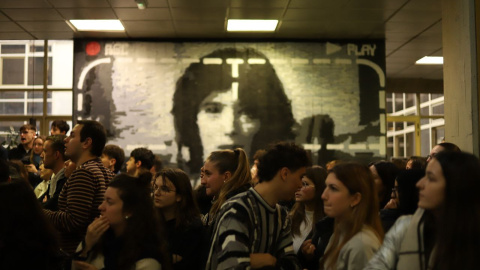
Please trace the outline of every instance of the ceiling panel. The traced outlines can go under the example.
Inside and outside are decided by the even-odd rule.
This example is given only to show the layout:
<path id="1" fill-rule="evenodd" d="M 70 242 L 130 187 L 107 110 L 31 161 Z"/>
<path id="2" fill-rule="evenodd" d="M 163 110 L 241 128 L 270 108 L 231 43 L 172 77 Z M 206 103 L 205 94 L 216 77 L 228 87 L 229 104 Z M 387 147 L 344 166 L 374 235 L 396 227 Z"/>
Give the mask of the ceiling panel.
<path id="1" fill-rule="evenodd" d="M 135 1 L 131 0 L 108 0 L 108 1 L 112 7 L 137 7 Z M 148 0 L 148 4 L 147 7 L 149 8 L 164 7 L 168 7 L 168 5 L 167 0 Z"/>
<path id="2" fill-rule="evenodd" d="M 170 12 L 168 8 L 148 8 L 144 10 L 140 10 L 137 8 L 115 8 L 114 10 L 120 20 L 171 20 Z"/>
<path id="3" fill-rule="evenodd" d="M 5 32 L 1 32 L 1 30 L 0 31 L 0 40 L 30 40 L 35 38 L 31 35 L 25 32 L 11 32 L 9 33 Z M 1 25 L 0 24 L 0 29 L 1 29 Z"/>
<path id="4" fill-rule="evenodd" d="M 58 9 L 58 10 L 64 18 L 68 20 L 73 19 L 117 19 L 117 17 L 114 12 L 111 8 L 71 8 L 67 9 Z"/>
<path id="5" fill-rule="evenodd" d="M 198 40 L 203 39 L 223 39 L 228 40 L 243 39 L 252 41 L 270 39 L 314 40 L 325 39 L 355 39 L 386 38 L 386 48 L 387 76 L 414 76 L 435 77 L 442 76 L 441 68 L 423 67 L 415 67 L 414 62 L 426 54 L 442 55 L 441 7 L 437 0 L 335 0 L 196 0 L 148 0 L 148 9 L 138 10 L 134 0 L 0 0 L 0 39 L 43 39 L 100 38 L 121 38 L 167 40 L 174 38 Z M 240 19 L 279 19 L 279 26 L 274 33 L 226 33 L 225 28 L 226 17 Z M 72 19 L 121 19 L 127 32 L 73 32 L 63 20 Z"/>
<path id="6" fill-rule="evenodd" d="M 199 8 L 172 8 L 172 14 L 175 20 L 199 20 L 212 21 L 224 20 L 226 17 L 226 8 L 213 8 L 209 9 Z"/>
<path id="7" fill-rule="evenodd" d="M 15 23 L 13 22 L 0 22 L 0 32 L 23 32 L 23 29 Z M 16 35 L 14 34 L 12 33 L 12 35 Z"/>
<path id="8" fill-rule="evenodd" d="M 110 4 L 106 1 L 108 0 L 47 0 L 51 3 L 52 3 L 55 8 L 69 8 L 88 7 L 110 7 Z"/>
<path id="9" fill-rule="evenodd" d="M 66 32 L 32 32 L 30 33 L 38 39 L 46 39 L 57 40 L 70 39 L 74 38 L 74 33 L 73 31 L 70 31 Z"/>
<path id="10" fill-rule="evenodd" d="M 290 3 L 289 8 L 337 8 L 342 7 L 346 5 L 351 1 L 347 0 L 337 0 L 333 1 L 329 0 L 291 0 Z"/>
<path id="11" fill-rule="evenodd" d="M 288 2 L 288 0 L 260 0 L 262 1 L 256 0 L 231 0 L 230 2 L 230 6 L 232 7 L 245 8 L 285 8 Z"/>
<path id="12" fill-rule="evenodd" d="M 33 21 L 29 22 L 18 22 L 20 26 L 24 28 L 28 31 L 45 31 L 45 29 L 48 29 L 50 33 L 51 32 L 65 32 L 72 31 L 70 27 L 64 22 L 63 21 L 53 22 L 36 21 Z"/>
<path id="13" fill-rule="evenodd" d="M 35 9 L 2 9 L 2 12 L 13 20 L 20 21 L 48 21 L 63 20 L 59 13 L 54 9 L 50 8 L 50 9 L 37 8 Z"/>
<path id="14" fill-rule="evenodd" d="M 263 8 L 264 9 L 256 8 L 230 8 L 228 16 L 229 19 L 281 19 L 283 15 L 284 9 L 278 8 L 267 9 Z"/>
<path id="15" fill-rule="evenodd" d="M 4 14 L 0 12 L 0 21 L 10 21 L 10 19 L 4 15 Z"/>
<path id="16" fill-rule="evenodd" d="M 1 0 L 0 3 L 0 8 L 51 8 L 52 6 L 45 0 Z"/>
<path id="17" fill-rule="evenodd" d="M 225 0 L 200 0 L 202 1 L 196 0 L 168 0 L 170 7 L 176 8 L 180 7 L 184 8 L 188 8 L 193 6 L 205 8 L 213 8 L 224 7 L 228 7 L 229 1 Z"/>
<path id="18" fill-rule="evenodd" d="M 170 32 L 174 31 L 173 25 L 172 25 L 171 21 L 124 21 L 122 22 L 126 30 L 130 34 L 132 34 L 137 31 L 144 32 L 154 31 L 157 32 Z"/>

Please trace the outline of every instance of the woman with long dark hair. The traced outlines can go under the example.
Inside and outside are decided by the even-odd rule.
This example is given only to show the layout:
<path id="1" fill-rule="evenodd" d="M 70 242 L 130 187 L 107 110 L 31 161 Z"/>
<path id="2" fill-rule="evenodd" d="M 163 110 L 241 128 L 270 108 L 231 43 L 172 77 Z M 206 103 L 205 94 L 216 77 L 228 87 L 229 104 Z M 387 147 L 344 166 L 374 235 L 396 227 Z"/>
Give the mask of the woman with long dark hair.
<path id="1" fill-rule="evenodd" d="M 75 269 L 169 269 L 171 259 L 166 250 L 163 228 L 150 196 L 152 175 L 146 172 L 137 178 L 123 174 L 117 175 L 106 190 L 104 202 L 98 207 L 102 215 L 89 225 L 85 239 L 80 245 L 73 265 Z"/>
<path id="2" fill-rule="evenodd" d="M 52 225 L 51 225 L 43 214 L 40 203 L 37 200 L 30 185 L 23 179 L 14 179 L 7 182 L 0 183 L 0 225 L 0 269 L 32 269 L 49 270 L 62 269 L 62 263 L 60 249 L 57 236 Z"/>
<path id="3" fill-rule="evenodd" d="M 292 223 L 291 228 L 293 239 L 293 244 L 294 252 L 297 253 L 305 240 L 312 230 L 317 222 L 325 216 L 323 205 L 322 194 L 325 188 L 325 181 L 327 173 L 325 169 L 320 166 L 314 166 L 306 169 L 306 173 L 302 180 L 302 188 L 296 192 L 295 196 L 296 202 L 289 215 Z"/>
<path id="4" fill-rule="evenodd" d="M 377 196 L 375 196 L 374 181 L 371 173 L 367 167 L 356 163 L 341 163 L 333 168 L 329 173 L 326 180 L 326 188 L 322 196 L 324 203 L 324 208 L 326 215 L 335 219 L 335 225 L 334 232 L 330 239 L 325 253 L 322 259 L 323 269 L 362 269 L 380 246 L 383 236 L 383 232 L 378 214 L 378 205 Z"/>
<path id="5" fill-rule="evenodd" d="M 379 161 L 370 165 L 369 167 L 373 175 L 374 179 L 376 193 L 379 199 L 379 209 L 383 209 L 388 202 L 389 202 L 390 198 L 391 191 L 394 186 L 394 182 L 396 178 L 399 171 L 398 167 L 394 163 L 385 161 Z"/>
<path id="6" fill-rule="evenodd" d="M 436 154 L 428 163 L 426 170 L 426 175 L 416 184 L 420 191 L 418 208 L 414 215 L 400 217 L 387 234 L 383 245 L 365 269 L 395 269 L 402 270 L 433 269 L 437 270 L 456 269 L 478 269 L 478 250 L 480 250 L 480 197 L 477 192 L 480 188 L 480 161 L 473 155 L 465 153 L 448 151 L 443 151 Z"/>
<path id="7" fill-rule="evenodd" d="M 198 208 L 194 199 L 192 187 L 188 175 L 180 169 L 164 169 L 155 175 L 154 190 L 154 205 L 166 221 L 167 235 L 169 250 L 172 256 L 173 265 L 173 269 L 177 270 L 182 269 L 199 269 L 203 267 L 197 252 L 202 248 L 203 231 L 203 227 Z"/>

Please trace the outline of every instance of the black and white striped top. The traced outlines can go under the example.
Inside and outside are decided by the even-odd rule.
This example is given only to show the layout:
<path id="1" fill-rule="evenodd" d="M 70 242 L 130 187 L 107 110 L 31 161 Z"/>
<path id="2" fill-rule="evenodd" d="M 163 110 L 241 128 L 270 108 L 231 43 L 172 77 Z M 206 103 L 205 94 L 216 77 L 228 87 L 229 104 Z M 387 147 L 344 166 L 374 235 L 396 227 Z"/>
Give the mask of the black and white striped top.
<path id="1" fill-rule="evenodd" d="M 290 222 L 288 218 L 287 211 L 277 204 L 273 209 L 252 187 L 247 191 L 239 194 L 225 202 L 217 215 L 214 226 L 214 232 L 212 238 L 212 243 L 207 262 L 206 269 L 250 269 L 250 253 L 269 253 L 277 258 L 277 266 L 281 269 L 301 269 L 293 251 L 292 238 L 290 231 Z"/>

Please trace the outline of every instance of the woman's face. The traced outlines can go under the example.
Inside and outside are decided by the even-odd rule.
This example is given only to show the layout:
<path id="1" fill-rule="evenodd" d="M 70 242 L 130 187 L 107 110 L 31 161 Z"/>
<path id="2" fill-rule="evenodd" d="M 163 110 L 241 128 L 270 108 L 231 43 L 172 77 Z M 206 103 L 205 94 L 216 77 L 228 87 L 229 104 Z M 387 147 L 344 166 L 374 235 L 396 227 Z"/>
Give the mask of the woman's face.
<path id="1" fill-rule="evenodd" d="M 123 226 L 126 224 L 125 214 L 123 211 L 123 202 L 119 195 L 119 190 L 116 188 L 108 187 L 106 191 L 104 196 L 104 200 L 99 207 L 100 212 L 102 216 L 106 217 L 109 223 L 112 228 Z"/>
<path id="2" fill-rule="evenodd" d="M 419 199 L 418 206 L 425 209 L 430 210 L 434 210 L 439 208 L 443 204 L 445 195 L 446 180 L 445 180 L 442 169 L 439 162 L 433 157 L 428 164 L 426 169 L 426 173 L 424 177 L 418 181 L 416 185 L 419 190 Z"/>
<path id="3" fill-rule="evenodd" d="M 33 147 L 33 150 L 35 154 L 40 155 L 42 153 L 43 149 L 43 145 L 44 143 L 42 139 L 40 138 L 36 138 L 38 139 L 35 139 Z"/>
<path id="4" fill-rule="evenodd" d="M 342 219 L 351 213 L 351 209 L 359 202 L 357 196 L 350 194 L 346 186 L 338 179 L 334 173 L 329 173 L 326 179 L 326 187 L 322 195 L 322 198 L 324 202 L 324 210 L 326 215 L 333 218 L 341 220 Z"/>
<path id="5" fill-rule="evenodd" d="M 297 202 L 302 202 L 306 203 L 311 202 L 314 200 L 315 196 L 316 188 L 312 180 L 305 176 L 303 176 L 302 181 L 302 188 L 298 190 L 295 194 L 296 203 Z"/>
<path id="6" fill-rule="evenodd" d="M 208 160 L 207 160 L 204 165 L 202 169 L 201 184 L 205 186 L 206 188 L 206 195 L 209 196 L 218 196 L 220 192 L 220 190 L 224 183 L 227 179 L 227 177 L 226 173 L 222 174 L 221 175 L 215 164 Z"/>
<path id="7" fill-rule="evenodd" d="M 177 195 L 175 186 L 167 177 L 166 180 L 161 176 L 156 179 L 154 185 L 154 203 L 155 207 L 163 209 L 167 208 L 174 207 L 179 200 L 180 202 L 180 196 Z"/>
<path id="8" fill-rule="evenodd" d="M 207 97 L 201 103 L 199 112 L 197 116 L 197 122 L 203 147 L 203 158 L 207 157 L 212 152 L 221 149 L 233 149 L 237 147 L 241 147 L 247 152 L 249 152 L 253 136 L 256 134 L 260 126 L 259 121 L 250 118 L 239 109 L 238 98 L 238 90 L 230 90 L 225 92 L 214 91 Z M 239 89 L 237 84 L 233 89 Z"/>

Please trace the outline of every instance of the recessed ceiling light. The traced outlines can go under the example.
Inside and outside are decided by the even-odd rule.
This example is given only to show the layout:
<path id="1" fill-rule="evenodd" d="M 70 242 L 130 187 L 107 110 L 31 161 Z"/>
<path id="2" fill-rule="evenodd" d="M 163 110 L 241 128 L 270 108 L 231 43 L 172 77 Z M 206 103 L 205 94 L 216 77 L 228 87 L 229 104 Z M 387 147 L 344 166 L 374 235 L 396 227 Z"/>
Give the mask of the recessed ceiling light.
<path id="1" fill-rule="evenodd" d="M 119 20 L 70 20 L 70 23 L 79 31 L 124 31 L 125 29 Z"/>
<path id="2" fill-rule="evenodd" d="M 426 56 L 416 61 L 416 64 L 419 65 L 443 65 L 443 57 L 441 56 Z"/>
<path id="3" fill-rule="evenodd" d="M 245 20 L 229 19 L 228 22 L 227 27 L 227 31 L 275 31 L 276 27 L 278 23 L 278 20 Z"/>

